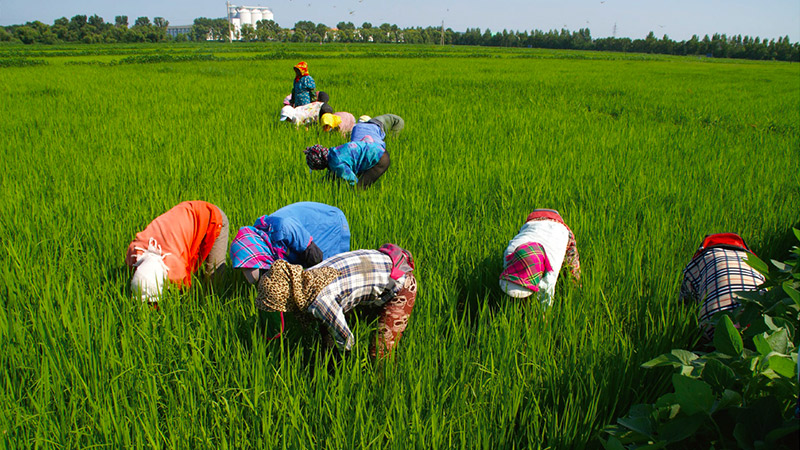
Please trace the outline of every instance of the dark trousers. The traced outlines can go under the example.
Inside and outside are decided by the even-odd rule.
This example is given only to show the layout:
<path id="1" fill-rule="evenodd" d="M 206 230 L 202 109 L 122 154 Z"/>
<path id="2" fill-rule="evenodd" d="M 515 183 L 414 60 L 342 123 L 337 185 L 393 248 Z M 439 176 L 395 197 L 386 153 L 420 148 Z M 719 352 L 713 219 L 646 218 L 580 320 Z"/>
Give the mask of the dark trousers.
<path id="1" fill-rule="evenodd" d="M 388 152 L 386 150 L 379 160 L 374 166 L 360 174 L 360 177 L 356 187 L 363 188 L 367 188 L 377 180 L 390 166 L 390 160 Z"/>

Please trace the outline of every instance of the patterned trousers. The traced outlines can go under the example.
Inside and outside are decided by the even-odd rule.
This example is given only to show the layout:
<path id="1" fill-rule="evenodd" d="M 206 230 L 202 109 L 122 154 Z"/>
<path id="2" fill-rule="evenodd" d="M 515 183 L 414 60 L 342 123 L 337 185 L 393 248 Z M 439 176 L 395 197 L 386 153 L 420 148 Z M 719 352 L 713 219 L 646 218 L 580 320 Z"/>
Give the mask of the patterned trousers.
<path id="1" fill-rule="evenodd" d="M 371 338 L 370 355 L 373 357 L 382 357 L 390 353 L 401 337 L 407 326 L 409 317 L 413 309 L 417 293 L 417 283 L 413 274 L 409 273 L 403 286 L 396 296 L 385 303 L 379 317 L 376 335 Z"/>

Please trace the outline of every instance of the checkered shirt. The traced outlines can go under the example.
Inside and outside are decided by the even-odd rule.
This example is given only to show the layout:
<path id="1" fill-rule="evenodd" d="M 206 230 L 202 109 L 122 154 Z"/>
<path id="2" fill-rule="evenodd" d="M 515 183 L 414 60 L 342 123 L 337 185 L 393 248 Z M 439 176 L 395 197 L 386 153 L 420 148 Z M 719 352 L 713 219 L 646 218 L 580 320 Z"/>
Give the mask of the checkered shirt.
<path id="1" fill-rule="evenodd" d="M 380 306 L 394 296 L 405 281 L 405 275 L 396 283 L 392 283 L 390 277 L 392 262 L 389 256 L 376 250 L 358 250 L 340 254 L 325 260 L 313 267 L 331 267 L 337 270 L 341 275 L 321 291 L 308 307 L 308 312 L 325 324 L 338 345 L 346 350 L 350 349 L 354 342 L 354 337 L 345 319 L 344 314 L 360 304 Z"/>
<path id="2" fill-rule="evenodd" d="M 764 277 L 744 261 L 748 252 L 721 248 L 711 248 L 692 260 L 684 270 L 680 297 L 685 302 L 700 303 L 700 322 L 707 322 L 715 313 L 736 308 L 739 304 L 734 297 L 734 292 L 757 290 L 759 285 L 764 282 Z"/>

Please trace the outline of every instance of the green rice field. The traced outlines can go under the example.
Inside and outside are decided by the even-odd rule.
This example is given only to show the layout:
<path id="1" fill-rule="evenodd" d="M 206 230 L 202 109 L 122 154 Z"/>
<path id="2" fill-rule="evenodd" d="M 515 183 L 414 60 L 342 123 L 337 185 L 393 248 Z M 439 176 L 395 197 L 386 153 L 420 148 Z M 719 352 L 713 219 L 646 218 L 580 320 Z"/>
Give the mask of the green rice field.
<path id="1" fill-rule="evenodd" d="M 142 46 L 0 47 L 0 145 L 4 159 L 0 187 L 0 448 L 237 448 L 281 449 L 598 448 L 600 430 L 637 403 L 652 401 L 668 389 L 670 370 L 644 370 L 639 364 L 673 348 L 689 348 L 698 340 L 696 311 L 677 302 L 681 271 L 706 233 L 739 232 L 762 259 L 785 257 L 793 228 L 800 225 L 800 64 L 548 50 L 358 45 L 183 45 Z M 353 250 L 393 242 L 414 253 L 420 293 L 408 328 L 392 358 L 374 363 L 366 352 L 375 322 L 368 314 L 348 317 L 357 339 L 353 352 L 340 359 L 325 351 L 317 337 L 290 322 L 282 340 L 266 341 L 272 323 L 253 306 L 257 291 L 231 270 L 216 289 L 198 279 L 188 292 L 167 291 L 159 313 L 131 297 L 124 257 L 129 242 L 149 221 L 181 201 L 200 199 L 222 207 L 235 230 L 289 203 L 310 200 L 341 207 L 350 222 Z M 297 130 L 277 120 L 283 97 L 291 91 L 294 64 L 305 59 L 318 87 L 330 94 L 333 109 L 360 115 L 399 114 L 407 124 L 399 138 L 386 141 L 392 165 L 374 186 L 362 192 L 309 173 L 301 150 L 313 144 L 337 145 L 345 139 L 313 128 Z M 503 295 L 498 286 L 503 250 L 533 208 L 557 208 L 576 235 L 583 275 L 580 288 L 562 274 L 551 309 Z"/>

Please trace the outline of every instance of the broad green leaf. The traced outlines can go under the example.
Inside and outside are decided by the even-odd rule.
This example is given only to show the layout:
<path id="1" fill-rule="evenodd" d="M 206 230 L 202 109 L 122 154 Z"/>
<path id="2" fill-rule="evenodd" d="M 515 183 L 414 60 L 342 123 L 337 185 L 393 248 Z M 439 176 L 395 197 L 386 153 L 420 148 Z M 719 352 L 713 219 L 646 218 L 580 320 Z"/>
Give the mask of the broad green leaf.
<path id="1" fill-rule="evenodd" d="M 661 425 L 658 429 L 657 436 L 661 439 L 665 440 L 670 444 L 681 441 L 691 436 L 702 426 L 706 419 L 702 414 L 690 416 L 684 416 Z"/>
<path id="2" fill-rule="evenodd" d="M 727 388 L 717 402 L 713 410 L 714 412 L 726 409 L 730 407 L 734 407 L 742 405 L 742 397 L 739 392 L 734 391 Z"/>
<path id="3" fill-rule="evenodd" d="M 768 333 L 764 333 L 753 336 L 753 342 L 759 354 L 765 356 L 772 352 L 772 349 L 765 336 Z"/>
<path id="4" fill-rule="evenodd" d="M 619 440 L 615 436 L 610 436 L 608 440 L 601 440 L 602 446 L 603 444 L 604 449 L 609 450 L 625 450 L 625 448 Z"/>
<path id="5" fill-rule="evenodd" d="M 702 380 L 708 383 L 715 392 L 722 392 L 733 385 L 736 379 L 734 371 L 716 359 L 709 359 L 706 363 L 702 373 Z"/>
<path id="6" fill-rule="evenodd" d="M 800 241 L 800 229 L 794 228 L 793 227 L 793 231 L 795 235 L 797 240 Z"/>
<path id="7" fill-rule="evenodd" d="M 686 350 L 677 349 L 673 349 L 670 353 L 676 357 L 683 365 L 691 365 L 691 362 L 698 359 L 698 355 Z"/>
<path id="8" fill-rule="evenodd" d="M 784 356 L 774 355 L 769 358 L 769 368 L 780 375 L 789 378 L 793 378 L 795 375 L 795 369 L 796 365 L 791 358 Z"/>
<path id="9" fill-rule="evenodd" d="M 676 397 L 674 393 L 669 393 L 659 397 L 655 404 L 656 409 L 658 412 L 658 420 L 672 420 L 680 411 L 680 406 L 677 402 Z"/>
<path id="10" fill-rule="evenodd" d="M 781 328 L 781 329 L 773 333 L 766 338 L 768 344 L 772 351 L 783 354 L 787 354 L 789 351 L 789 339 L 787 330 L 785 328 Z"/>
<path id="11" fill-rule="evenodd" d="M 800 428 L 800 424 L 796 421 L 792 422 L 787 425 L 774 429 L 767 433 L 765 440 L 768 444 L 773 444 L 780 439 L 792 433 L 796 433 Z"/>
<path id="12" fill-rule="evenodd" d="M 718 322 L 714 334 L 713 342 L 716 349 L 721 352 L 730 356 L 737 357 L 741 355 L 743 348 L 743 342 L 741 336 L 728 315 L 724 315 Z"/>
<path id="13" fill-rule="evenodd" d="M 800 291 L 796 290 L 792 285 L 792 281 L 786 280 L 782 285 L 783 290 L 786 292 L 796 305 L 800 306 Z"/>
<path id="14" fill-rule="evenodd" d="M 781 272 L 785 273 L 790 272 L 792 267 L 790 265 L 786 264 L 783 262 L 772 259 L 771 258 L 771 263 Z"/>
<path id="15" fill-rule="evenodd" d="M 741 303 L 746 303 L 751 302 L 763 307 L 762 301 L 764 300 L 764 296 L 760 292 L 756 291 L 737 291 L 733 293 Z"/>
<path id="16" fill-rule="evenodd" d="M 748 254 L 746 258 L 745 257 L 745 262 L 753 268 L 762 274 L 766 276 L 769 272 L 769 268 L 767 264 L 762 260 L 753 254 Z"/>
<path id="17" fill-rule="evenodd" d="M 674 356 L 670 354 L 663 354 L 642 364 L 641 367 L 648 369 L 664 366 L 671 366 L 676 367 L 680 365 L 680 361 L 676 360 Z"/>
<path id="18" fill-rule="evenodd" d="M 652 424 L 649 416 L 645 417 L 634 417 L 628 416 L 617 420 L 618 423 L 623 426 L 638 433 L 642 434 L 652 439 Z"/>
<path id="19" fill-rule="evenodd" d="M 769 329 L 772 330 L 778 330 L 782 327 L 780 325 L 776 325 L 776 324 L 772 317 L 765 315 L 764 318 L 764 322 Z M 777 318 L 777 320 L 782 320 L 779 318 Z"/>
<path id="20" fill-rule="evenodd" d="M 714 397 L 711 387 L 708 383 L 677 374 L 673 374 L 672 381 L 675 389 L 676 399 L 680 405 L 683 412 L 688 415 L 693 415 L 699 413 L 708 413 L 713 405 Z"/>
<path id="21" fill-rule="evenodd" d="M 677 404 L 677 401 L 674 393 L 667 393 L 658 398 L 654 405 L 658 408 L 667 407 L 672 405 Z"/>

